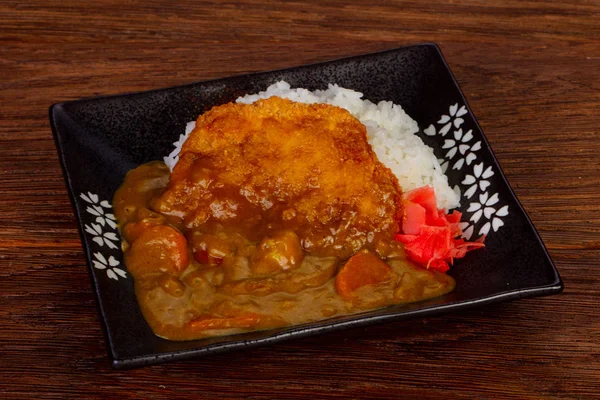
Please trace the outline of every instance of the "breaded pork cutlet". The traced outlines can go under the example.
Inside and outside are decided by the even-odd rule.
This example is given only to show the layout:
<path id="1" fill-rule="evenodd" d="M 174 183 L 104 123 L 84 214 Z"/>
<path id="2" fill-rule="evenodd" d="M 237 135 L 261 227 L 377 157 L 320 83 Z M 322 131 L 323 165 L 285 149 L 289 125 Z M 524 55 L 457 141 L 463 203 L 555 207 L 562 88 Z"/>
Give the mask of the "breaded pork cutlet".
<path id="1" fill-rule="evenodd" d="M 215 107 L 198 118 L 195 128 L 184 145 L 166 190 L 156 203 L 157 209 L 183 219 L 184 227 L 192 229 L 205 224 L 244 230 L 243 234 L 260 238 L 268 230 L 291 229 L 298 234 L 305 250 L 350 255 L 373 242 L 374 236 L 383 235 L 390 238 L 398 231 L 398 222 L 401 215 L 401 191 L 396 177 L 376 157 L 367 140 L 365 126 L 343 108 L 325 104 L 303 104 L 275 97 L 250 104 L 231 103 Z"/>

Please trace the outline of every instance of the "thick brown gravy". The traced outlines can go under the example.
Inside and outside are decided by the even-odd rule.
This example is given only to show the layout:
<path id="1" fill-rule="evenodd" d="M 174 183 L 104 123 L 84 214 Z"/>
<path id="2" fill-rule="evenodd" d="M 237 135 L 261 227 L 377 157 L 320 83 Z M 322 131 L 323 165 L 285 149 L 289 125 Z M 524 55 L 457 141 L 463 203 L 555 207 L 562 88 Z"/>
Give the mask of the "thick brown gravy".
<path id="1" fill-rule="evenodd" d="M 149 162 L 129 172 L 114 198 L 114 208 L 123 240 L 125 263 L 134 280 L 136 294 L 143 314 L 156 335 L 171 340 L 188 340 L 300 324 L 392 305 L 418 301 L 439 296 L 452 291 L 456 283 L 452 278 L 442 273 L 421 268 L 406 260 L 401 244 L 393 240 L 390 227 L 376 231 L 354 226 L 345 230 L 338 217 L 330 226 L 325 220 L 316 231 L 304 220 L 293 219 L 294 207 L 266 205 L 252 201 L 253 193 L 242 194 L 239 187 L 228 185 L 216 176 L 214 166 L 209 161 L 185 153 L 180 162 L 187 163 L 187 168 L 174 171 L 180 175 L 172 179 L 168 168 L 161 162 Z M 173 201 L 171 194 L 177 190 L 181 192 L 198 190 L 194 195 L 212 200 L 205 204 L 192 204 L 185 207 Z M 210 218 L 198 212 L 203 209 L 210 210 Z M 177 189 L 178 181 L 185 184 Z"/>

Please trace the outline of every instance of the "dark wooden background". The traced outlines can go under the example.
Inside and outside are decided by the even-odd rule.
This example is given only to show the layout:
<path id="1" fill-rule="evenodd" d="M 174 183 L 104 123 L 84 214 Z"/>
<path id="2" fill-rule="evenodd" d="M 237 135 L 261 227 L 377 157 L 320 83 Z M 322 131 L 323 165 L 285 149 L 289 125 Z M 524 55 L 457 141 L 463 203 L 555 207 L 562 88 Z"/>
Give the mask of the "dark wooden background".
<path id="1" fill-rule="evenodd" d="M 600 4 L 599 0 L 531 1 L 474 0 L 464 1 L 239 1 L 42 1 L 0 1 L 0 398 L 172 398 L 438 398 L 600 398 L 600 45 Z M 255 71 L 282 68 L 428 41 L 438 42 L 481 124 L 511 184 L 538 229 L 565 282 L 566 290 L 560 295 L 495 305 L 474 311 L 345 331 L 246 351 L 128 371 L 111 369 L 72 211 L 62 177 L 48 121 L 48 108 L 52 103 L 89 96 L 158 88 Z"/>

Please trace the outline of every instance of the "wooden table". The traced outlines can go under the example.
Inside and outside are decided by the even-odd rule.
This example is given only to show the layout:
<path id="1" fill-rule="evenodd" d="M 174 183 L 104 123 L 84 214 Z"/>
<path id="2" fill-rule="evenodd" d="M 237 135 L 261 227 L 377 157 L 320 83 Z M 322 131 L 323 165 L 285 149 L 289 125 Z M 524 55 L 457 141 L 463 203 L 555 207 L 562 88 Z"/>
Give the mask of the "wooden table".
<path id="1" fill-rule="evenodd" d="M 42 1 L 33 2 L 1 1 L 0 11 L 0 398 L 203 398 L 447 398 L 600 398 L 600 121 L 600 4 L 597 0 L 533 1 L 470 0 L 421 2 L 313 1 L 178 2 L 97 0 L 92 2 Z M 151 89 L 255 71 L 282 68 L 429 41 L 438 42 L 482 126 L 508 178 L 541 235 L 565 282 L 562 295 L 498 304 L 473 311 L 344 331 L 246 351 L 128 371 L 111 369 L 79 238 L 48 123 L 48 108 L 52 103 L 90 96 Z"/>

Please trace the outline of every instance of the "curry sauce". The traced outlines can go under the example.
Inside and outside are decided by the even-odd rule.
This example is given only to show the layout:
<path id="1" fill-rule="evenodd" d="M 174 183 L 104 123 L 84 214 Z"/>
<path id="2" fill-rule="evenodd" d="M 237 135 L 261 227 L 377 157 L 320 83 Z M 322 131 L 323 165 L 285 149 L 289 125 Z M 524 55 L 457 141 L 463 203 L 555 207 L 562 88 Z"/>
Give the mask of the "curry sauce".
<path id="1" fill-rule="evenodd" d="M 171 340 L 185 340 L 300 324 L 392 305 L 418 301 L 439 296 L 452 290 L 455 284 L 452 278 L 440 272 L 423 269 L 407 261 L 401 245 L 393 239 L 373 236 L 370 243 L 350 258 L 345 254 L 334 256 L 330 245 L 307 251 L 293 230 L 278 227 L 270 233 L 266 231 L 246 236 L 241 228 L 214 224 L 186 229 L 183 218 L 154 211 L 169 181 L 170 171 L 162 162 L 150 162 L 130 171 L 114 199 L 115 213 L 122 233 L 126 267 L 134 279 L 136 295 L 143 314 L 156 335 Z"/>
<path id="2" fill-rule="evenodd" d="M 395 175 L 377 159 L 366 138 L 366 128 L 346 110 L 326 104 L 301 104 L 278 98 L 271 98 L 248 105 L 231 103 L 213 108 L 198 118 L 196 126 L 185 143 L 173 171 L 161 162 L 150 162 L 129 172 L 114 198 L 115 213 L 123 241 L 125 263 L 134 280 L 137 298 L 146 320 L 157 335 L 171 340 L 185 340 L 300 324 L 396 304 L 418 301 L 447 293 L 455 287 L 454 279 L 442 273 L 421 268 L 407 261 L 402 245 L 394 239 L 402 214 L 402 192 Z"/>

